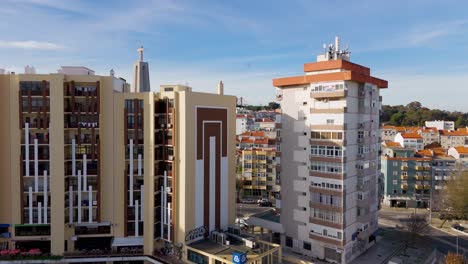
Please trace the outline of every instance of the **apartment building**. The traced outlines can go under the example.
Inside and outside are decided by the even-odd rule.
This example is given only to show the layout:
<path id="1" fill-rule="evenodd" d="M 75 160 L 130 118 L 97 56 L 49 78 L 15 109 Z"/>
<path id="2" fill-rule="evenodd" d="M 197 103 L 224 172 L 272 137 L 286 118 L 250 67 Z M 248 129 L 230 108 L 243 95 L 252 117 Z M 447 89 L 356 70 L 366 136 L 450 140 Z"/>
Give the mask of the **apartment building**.
<path id="1" fill-rule="evenodd" d="M 425 121 L 425 126 L 428 127 L 434 127 L 438 129 L 439 130 L 454 130 L 455 128 L 455 122 L 453 121 L 435 120 L 433 121 Z"/>
<path id="2" fill-rule="evenodd" d="M 242 169 L 242 178 L 243 182 L 242 187 L 243 191 L 242 196 L 252 198 L 276 198 L 280 191 L 279 178 L 279 172 L 277 169 L 280 165 L 280 158 L 277 154 L 276 149 L 259 149 L 251 148 L 242 150 L 241 151 L 241 158 L 240 162 Z"/>
<path id="3" fill-rule="evenodd" d="M 416 133 L 397 133 L 395 137 L 395 142 L 398 142 L 402 147 L 415 149 L 416 150 L 420 150 L 424 148 L 423 140 L 422 136 Z"/>
<path id="4" fill-rule="evenodd" d="M 458 147 L 453 147 L 448 150 L 448 154 L 452 156 L 456 159 L 457 159 L 459 163 L 468 164 L 468 147 L 466 146 L 460 146 Z"/>
<path id="5" fill-rule="evenodd" d="M 403 133 L 407 131 L 407 128 L 405 127 L 392 126 L 388 125 L 385 125 L 380 128 L 381 133 L 381 140 L 384 141 L 394 141 L 397 134 L 398 133 Z"/>
<path id="6" fill-rule="evenodd" d="M 339 263 L 347 263 L 366 250 L 372 243 L 377 226 L 377 211 L 378 207 L 377 190 L 380 136 L 379 125 L 379 112 L 381 101 L 379 90 L 388 86 L 387 81 L 371 76 L 369 68 L 350 62 L 349 52 L 340 50 L 338 38 L 334 44 L 327 48 L 324 54 L 317 57 L 317 62 L 304 64 L 305 75 L 274 79 L 273 84 L 277 89 L 276 99 L 280 100 L 282 108 L 281 149 L 282 153 L 281 178 L 281 223 L 285 232 L 282 236 L 281 242 L 283 246 L 306 255 L 317 257 Z"/>
<path id="7" fill-rule="evenodd" d="M 438 132 L 437 128 L 431 127 L 424 127 L 416 130 L 416 133 L 420 135 L 422 137 L 423 141 L 423 146 L 426 146 L 435 143 L 440 143 L 439 130 Z"/>
<path id="8" fill-rule="evenodd" d="M 383 195 L 383 203 L 388 206 L 395 207 L 422 208 L 429 208 L 431 205 L 433 209 L 438 205 L 434 201 L 445 187 L 448 181 L 453 180 L 452 174 L 459 169 L 468 169 L 467 165 L 463 166 L 462 160 L 452 151 L 447 152 L 444 148 L 435 148 L 420 150 L 416 152 L 414 148 L 402 148 L 398 143 L 392 142 L 386 142 L 382 144 L 382 166 L 381 171 L 384 178 Z"/>
<path id="9" fill-rule="evenodd" d="M 381 157 L 381 171 L 383 175 L 384 181 L 383 203 L 388 206 L 395 207 L 411 207 L 424 208 L 428 206 L 429 202 L 432 183 L 432 166 L 431 168 L 432 157 L 414 157 L 414 149 L 410 148 L 402 148 L 384 147 L 386 155 Z"/>
<path id="10" fill-rule="evenodd" d="M 457 147 L 461 146 L 468 145 L 468 132 L 464 129 L 460 129 L 455 131 L 451 130 L 441 130 L 439 131 L 440 135 L 440 143 L 443 148 L 448 149 L 453 147 Z"/>
<path id="11" fill-rule="evenodd" d="M 246 132 L 237 136 L 236 145 L 238 153 L 238 176 L 242 182 L 242 188 L 240 196 L 244 198 L 274 198 L 278 197 L 280 188 L 279 184 L 280 180 L 279 171 L 280 173 L 280 158 L 281 154 L 277 149 L 276 131 L 273 135 L 271 131 L 254 131 Z"/>
<path id="12" fill-rule="evenodd" d="M 0 178 L 0 227 L 9 235 L 0 239 L 4 248 L 38 248 L 42 251 L 60 255 L 85 249 L 118 249 L 129 245 L 141 248 L 144 254 L 152 255 L 154 250 L 172 245 L 188 246 L 216 231 L 226 230 L 235 220 L 235 97 L 224 95 L 221 88 L 217 94 L 194 92 L 190 87 L 179 85 L 162 85 L 159 92 L 146 91 L 147 85 L 139 86 L 141 90 L 131 92 L 125 80 L 111 76 L 100 76 L 86 68 L 64 67 L 59 73 L 45 74 L 16 74 L 0 75 L 0 110 L 5 119 L 0 128 L 1 142 L 0 159 L 2 171 Z M 142 81 L 146 79 L 145 74 L 136 73 Z"/>

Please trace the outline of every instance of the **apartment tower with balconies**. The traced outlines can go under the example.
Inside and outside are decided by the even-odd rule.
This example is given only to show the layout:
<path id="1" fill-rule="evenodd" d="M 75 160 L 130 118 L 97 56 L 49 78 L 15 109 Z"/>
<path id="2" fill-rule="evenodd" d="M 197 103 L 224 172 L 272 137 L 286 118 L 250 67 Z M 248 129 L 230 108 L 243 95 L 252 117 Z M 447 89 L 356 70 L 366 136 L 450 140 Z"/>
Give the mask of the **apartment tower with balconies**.
<path id="1" fill-rule="evenodd" d="M 340 263 L 347 263 L 366 250 L 375 238 L 374 234 L 377 229 L 379 157 L 380 134 L 379 127 L 379 113 L 381 102 L 379 90 L 387 87 L 387 81 L 371 76 L 369 68 L 350 62 L 350 53 L 346 50 L 341 50 L 338 37 L 334 44 L 324 45 L 324 54 L 317 56 L 317 62 L 304 64 L 305 75 L 274 79 L 273 84 L 276 88 L 282 109 L 281 149 L 282 153 L 281 182 L 281 222 L 285 232 L 282 236 L 282 246 L 304 254 Z"/>
<path id="2" fill-rule="evenodd" d="M 0 248 L 25 250 L 35 248 L 58 255 L 91 249 L 116 250 L 127 247 L 139 248 L 142 254 L 152 255 L 154 250 L 170 245 L 184 245 L 207 236 L 213 230 L 224 230 L 235 220 L 235 114 L 236 98 L 219 93 L 207 93 L 195 92 L 189 87 L 181 85 L 163 85 L 158 92 L 139 90 L 132 92 L 125 80 L 115 77 L 113 70 L 109 76 L 100 76 L 85 67 L 64 67 L 56 74 L 14 74 L 0 75 L 0 111 L 4 119 L 0 128 L 0 162 L 2 170 L 0 177 Z M 187 240 L 189 232 L 204 227 L 205 233 Z"/>

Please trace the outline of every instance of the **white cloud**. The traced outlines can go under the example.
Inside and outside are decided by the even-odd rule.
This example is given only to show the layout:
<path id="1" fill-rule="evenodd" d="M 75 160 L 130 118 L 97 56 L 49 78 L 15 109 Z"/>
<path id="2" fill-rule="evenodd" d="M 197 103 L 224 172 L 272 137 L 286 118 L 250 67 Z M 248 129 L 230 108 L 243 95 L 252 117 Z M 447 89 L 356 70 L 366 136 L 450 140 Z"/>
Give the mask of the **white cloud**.
<path id="1" fill-rule="evenodd" d="M 0 48 L 15 48 L 19 49 L 38 50 L 59 50 L 64 48 L 64 46 L 57 44 L 49 42 L 44 42 L 31 40 L 23 41 L 4 41 L 0 40 Z"/>

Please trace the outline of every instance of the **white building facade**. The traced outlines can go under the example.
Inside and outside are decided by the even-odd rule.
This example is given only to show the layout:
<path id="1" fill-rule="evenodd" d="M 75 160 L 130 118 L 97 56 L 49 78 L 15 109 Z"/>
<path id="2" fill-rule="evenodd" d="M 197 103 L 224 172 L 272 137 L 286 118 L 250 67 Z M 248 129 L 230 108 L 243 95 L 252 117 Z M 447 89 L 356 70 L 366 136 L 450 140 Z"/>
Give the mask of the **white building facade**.
<path id="1" fill-rule="evenodd" d="M 367 249 L 375 238 L 374 233 L 377 229 L 378 192 L 379 135 L 379 112 L 381 100 L 378 89 L 387 88 L 387 81 L 370 76 L 370 69 L 357 64 L 349 62 L 349 53 L 339 49 L 339 39 L 330 47 L 324 55 L 319 55 L 317 63 L 308 63 L 304 65 L 305 76 L 287 77 L 272 80 L 282 107 L 281 149 L 282 153 L 281 188 L 281 223 L 285 232 L 281 238 L 282 246 L 307 255 L 338 263 L 348 263 Z"/>
<path id="2" fill-rule="evenodd" d="M 433 121 L 425 121 L 425 126 L 428 127 L 434 127 L 438 129 L 439 130 L 453 130 L 455 129 L 455 125 L 454 121 L 435 120 Z"/>

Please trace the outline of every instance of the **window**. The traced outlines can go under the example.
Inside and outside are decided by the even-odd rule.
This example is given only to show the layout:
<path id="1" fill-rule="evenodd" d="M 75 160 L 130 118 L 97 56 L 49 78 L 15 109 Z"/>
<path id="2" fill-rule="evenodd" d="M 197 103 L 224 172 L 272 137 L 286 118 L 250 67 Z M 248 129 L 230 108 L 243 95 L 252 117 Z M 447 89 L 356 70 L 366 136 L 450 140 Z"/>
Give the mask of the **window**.
<path id="1" fill-rule="evenodd" d="M 307 106 L 307 102 L 303 102 L 304 107 L 306 104 Z"/>
<path id="2" fill-rule="evenodd" d="M 293 241 L 292 237 L 290 237 L 286 236 L 286 240 L 285 243 L 286 247 L 292 248 L 293 246 Z"/>
<path id="3" fill-rule="evenodd" d="M 342 239 L 342 233 L 341 232 L 337 232 L 337 237 L 338 239 Z"/>
<path id="4" fill-rule="evenodd" d="M 170 92 L 173 91 L 173 87 L 166 87 L 168 88 L 164 88 L 165 93 L 166 92 Z"/>
<path id="5" fill-rule="evenodd" d="M 311 155 L 314 156 L 333 157 L 343 157 L 343 148 L 338 146 L 327 146 L 311 145 Z"/>
<path id="6" fill-rule="evenodd" d="M 329 131 L 311 131 L 311 139 L 326 139 L 341 140 L 345 137 L 343 137 L 343 132 Z"/>
<path id="7" fill-rule="evenodd" d="M 310 251 L 311 249 L 311 243 L 305 242 L 303 242 L 303 249 L 308 250 Z"/>
<path id="8" fill-rule="evenodd" d="M 398 171 L 393 171 L 393 176 L 397 176 L 398 175 Z"/>
<path id="9" fill-rule="evenodd" d="M 398 184 L 398 180 L 393 180 L 393 185 L 397 185 Z"/>
<path id="10" fill-rule="evenodd" d="M 328 119 L 326 120 L 327 124 L 328 125 L 334 125 L 334 119 Z"/>
<path id="11" fill-rule="evenodd" d="M 329 173 L 338 174 L 342 174 L 343 172 L 343 165 L 340 163 L 332 163 L 324 162 L 312 161 L 311 164 L 310 170 L 313 171 Z"/>
<path id="12" fill-rule="evenodd" d="M 394 189 L 393 192 L 393 194 L 397 194 L 397 190 Z"/>
<path id="13" fill-rule="evenodd" d="M 326 229 L 323 229 L 323 236 L 328 236 L 328 233 Z"/>

